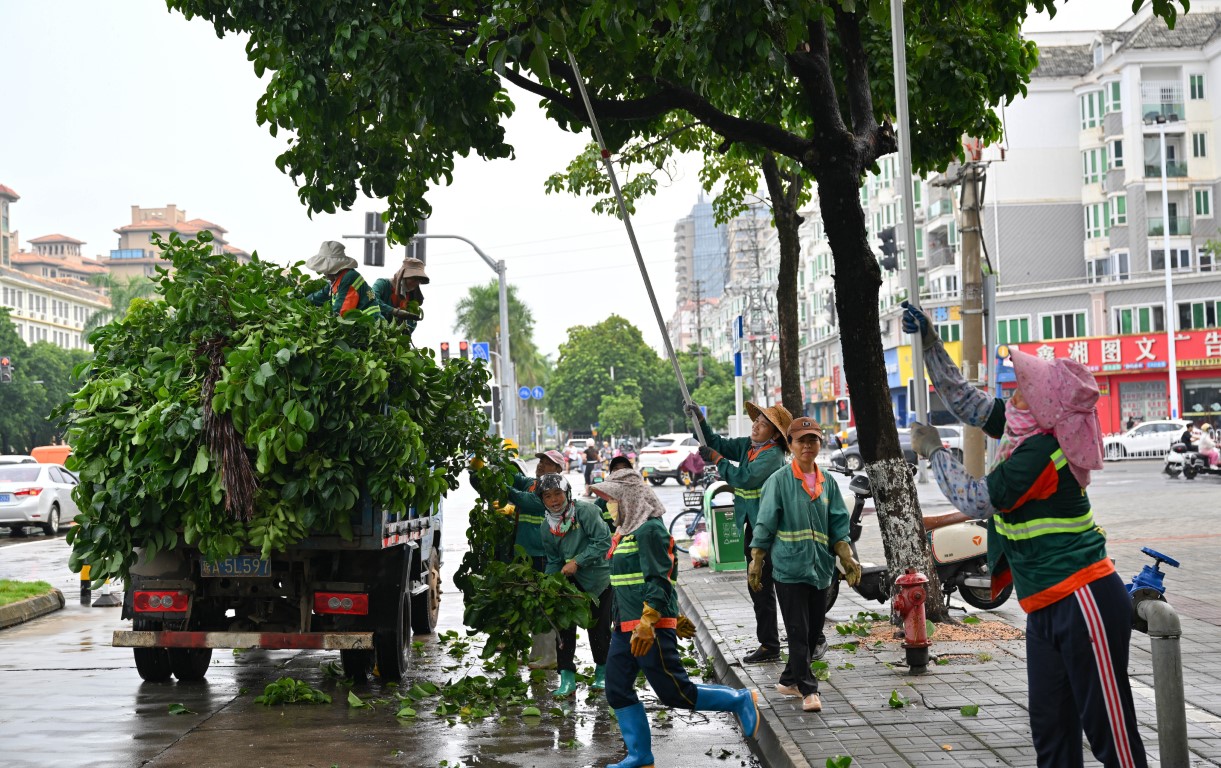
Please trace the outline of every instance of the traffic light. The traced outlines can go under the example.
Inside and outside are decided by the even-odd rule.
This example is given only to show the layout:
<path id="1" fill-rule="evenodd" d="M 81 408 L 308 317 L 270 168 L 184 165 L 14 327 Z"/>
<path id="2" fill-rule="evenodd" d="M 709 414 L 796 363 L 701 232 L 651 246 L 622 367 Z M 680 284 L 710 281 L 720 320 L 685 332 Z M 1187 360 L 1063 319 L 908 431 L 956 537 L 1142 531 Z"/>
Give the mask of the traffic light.
<path id="1" fill-rule="evenodd" d="M 880 247 L 883 257 L 880 261 L 882 267 L 888 270 L 895 270 L 898 266 L 898 262 L 897 258 L 898 250 L 896 240 L 895 227 L 892 226 L 880 231 L 878 235 L 882 247 Z"/>
<path id="2" fill-rule="evenodd" d="M 469 360 L 469 343 L 464 340 L 461 341 L 459 341 L 459 350 L 460 358 L 464 360 Z"/>
<path id="3" fill-rule="evenodd" d="M 495 423 L 499 423 L 501 419 L 501 390 L 500 386 L 492 386 L 492 413 L 491 420 Z"/>
<path id="4" fill-rule="evenodd" d="M 364 265 L 369 266 L 379 267 L 384 266 L 385 258 L 386 241 L 384 237 L 366 238 L 364 242 Z M 382 219 L 380 212 L 366 212 L 365 217 L 365 235 L 384 234 L 385 230 L 385 223 Z"/>
<path id="5" fill-rule="evenodd" d="M 847 398 L 836 399 L 836 415 L 837 421 L 845 423 L 850 422 L 850 402 Z"/>
<path id="6" fill-rule="evenodd" d="M 6 356 L 4 357 L 0 357 L 0 383 L 12 383 L 12 368 L 10 358 Z"/>
<path id="7" fill-rule="evenodd" d="M 449 342 L 442 342 L 440 345 L 441 362 L 443 365 L 448 362 L 450 355 L 450 347 Z"/>

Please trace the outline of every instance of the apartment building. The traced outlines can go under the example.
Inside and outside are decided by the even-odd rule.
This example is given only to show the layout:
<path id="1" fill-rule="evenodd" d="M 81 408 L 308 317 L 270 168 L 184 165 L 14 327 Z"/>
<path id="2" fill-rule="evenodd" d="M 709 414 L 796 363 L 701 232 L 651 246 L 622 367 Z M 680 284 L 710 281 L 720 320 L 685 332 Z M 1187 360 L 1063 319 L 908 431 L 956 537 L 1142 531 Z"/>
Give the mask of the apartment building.
<path id="1" fill-rule="evenodd" d="M 213 235 L 213 246 L 217 253 L 227 253 L 240 261 L 249 262 L 250 254 L 230 244 L 225 236 L 228 232 L 224 227 L 201 218 L 187 219 L 185 210 L 171 204 L 160 208 L 144 208 L 137 205 L 131 205 L 131 222 L 114 230 L 119 236 L 118 247 L 99 259 L 116 278 L 125 279 L 132 276 L 154 277 L 156 267 L 169 268 L 169 263 L 160 257 L 160 251 L 152 244 L 152 237 L 155 233 L 164 239 L 175 233 L 184 239 L 192 239 L 205 230 Z"/>

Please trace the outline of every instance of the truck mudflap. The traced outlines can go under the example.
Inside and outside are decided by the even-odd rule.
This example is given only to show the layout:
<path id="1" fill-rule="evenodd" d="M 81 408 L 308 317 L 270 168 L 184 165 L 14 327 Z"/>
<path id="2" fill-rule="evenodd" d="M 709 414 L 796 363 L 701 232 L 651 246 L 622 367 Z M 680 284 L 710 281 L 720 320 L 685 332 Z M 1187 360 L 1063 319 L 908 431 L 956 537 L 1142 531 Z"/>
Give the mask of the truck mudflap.
<path id="1" fill-rule="evenodd" d="M 136 631 L 116 630 L 113 635 L 112 647 L 150 648 L 211 648 L 349 650 L 373 650 L 373 632 L 327 632 L 305 633 L 172 631 Z"/>

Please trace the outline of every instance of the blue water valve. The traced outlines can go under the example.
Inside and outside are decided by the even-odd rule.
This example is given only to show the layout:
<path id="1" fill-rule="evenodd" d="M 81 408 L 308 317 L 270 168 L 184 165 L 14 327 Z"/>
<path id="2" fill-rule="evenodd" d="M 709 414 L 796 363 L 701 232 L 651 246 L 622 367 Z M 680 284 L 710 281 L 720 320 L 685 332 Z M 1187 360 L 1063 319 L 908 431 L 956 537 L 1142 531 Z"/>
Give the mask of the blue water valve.
<path id="1" fill-rule="evenodd" d="M 1127 586 L 1129 595 L 1141 589 L 1150 589 L 1156 591 L 1159 595 L 1163 595 L 1165 591 L 1163 580 L 1165 575 L 1160 569 L 1160 565 L 1164 563 L 1175 568 L 1181 567 L 1179 561 L 1169 556 L 1147 547 L 1143 547 L 1141 551 L 1154 560 L 1154 565 L 1144 565 L 1141 572 L 1134 576 Z"/>

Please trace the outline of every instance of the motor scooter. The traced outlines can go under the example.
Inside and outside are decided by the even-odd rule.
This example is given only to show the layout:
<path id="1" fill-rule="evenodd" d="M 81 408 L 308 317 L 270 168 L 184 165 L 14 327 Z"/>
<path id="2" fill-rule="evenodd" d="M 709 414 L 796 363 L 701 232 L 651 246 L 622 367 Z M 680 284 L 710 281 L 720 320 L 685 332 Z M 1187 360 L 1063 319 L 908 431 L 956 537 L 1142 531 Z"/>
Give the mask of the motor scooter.
<path id="1" fill-rule="evenodd" d="M 986 524 L 981 521 L 967 521 L 928 532 L 933 558 L 948 608 L 951 596 L 956 590 L 969 605 L 982 610 L 994 609 L 1005 603 L 1012 593 L 1012 585 L 1007 585 L 994 599 L 988 569 Z M 891 600 L 893 581 L 886 565 L 860 562 L 862 574 L 859 584 L 852 588 L 865 598 L 885 603 Z M 856 545 L 864 528 L 861 521 L 866 500 L 873 497 L 867 475 L 832 469 L 852 477 L 848 487 L 856 498 L 850 514 L 849 539 L 853 554 L 860 561 Z M 826 605 L 828 611 L 837 599 L 841 578 L 833 579 L 828 591 Z M 842 575 L 843 569 L 837 558 L 836 567 Z"/>
<path id="2" fill-rule="evenodd" d="M 1221 476 L 1221 465 L 1210 465 L 1206 457 L 1183 442 L 1175 442 L 1166 457 L 1163 472 L 1172 478 L 1181 476 L 1190 481 L 1199 475 Z"/>

